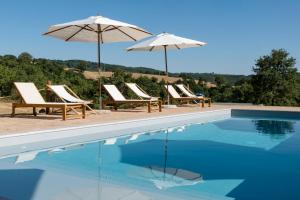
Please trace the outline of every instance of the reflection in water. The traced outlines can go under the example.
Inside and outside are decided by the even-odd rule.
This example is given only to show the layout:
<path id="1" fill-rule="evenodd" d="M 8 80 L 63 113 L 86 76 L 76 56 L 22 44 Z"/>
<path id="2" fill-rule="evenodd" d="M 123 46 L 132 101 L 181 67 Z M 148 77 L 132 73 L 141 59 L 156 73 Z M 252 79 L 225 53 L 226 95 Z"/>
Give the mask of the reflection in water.
<path id="1" fill-rule="evenodd" d="M 72 145 L 68 145 L 63 147 L 59 147 L 52 149 L 47 152 L 50 154 L 57 153 L 61 153 L 67 151 L 73 150 L 80 149 L 84 148 L 85 144 L 76 144 Z"/>
<path id="2" fill-rule="evenodd" d="M 16 157 L 15 165 L 16 164 L 17 164 L 29 161 L 34 160 L 38 154 L 38 151 L 31 151 L 33 152 L 28 152 L 20 154 Z"/>
<path id="3" fill-rule="evenodd" d="M 101 199 L 101 195 L 103 188 L 101 184 L 102 170 L 103 159 L 102 152 L 103 151 L 102 147 L 102 143 L 100 140 L 98 143 L 97 161 L 97 173 L 98 177 L 97 184 L 97 199 Z"/>
<path id="4" fill-rule="evenodd" d="M 234 120 L 193 126 L 189 128 L 183 127 L 176 127 L 148 133 L 137 133 L 123 138 L 112 138 L 100 141 L 94 141 L 89 144 L 76 144 L 22 153 L 8 159 L 0 161 L 0 181 L 5 184 L 0 185 L 0 199 L 29 200 L 72 200 L 76 199 L 95 200 L 144 200 L 209 199 L 229 200 L 234 198 L 247 200 L 258 199 L 283 199 L 287 196 L 291 199 L 299 199 L 300 191 L 295 188 L 299 179 L 297 172 L 300 164 L 299 145 L 289 145 L 291 141 L 297 143 L 300 137 L 290 140 L 285 139 L 298 134 L 288 134 L 294 132 L 298 132 L 299 126 L 298 122 L 255 120 Z M 20 194 L 16 194 L 16 189 L 22 182 Z M 280 144 L 275 153 L 270 149 Z M 286 184 L 282 191 L 282 182 Z M 26 168 L 32 171 L 22 171 Z M 205 181 L 201 178 L 205 174 Z M 16 171 L 11 171 L 14 167 Z"/>
<path id="5" fill-rule="evenodd" d="M 150 176 L 146 178 L 152 181 L 157 188 L 163 190 L 161 189 L 166 189 L 174 187 L 183 186 L 194 185 L 202 181 L 202 177 L 200 174 L 186 170 L 182 169 L 165 167 L 164 168 L 157 166 L 150 166 L 149 168 L 151 172 Z"/>
<path id="6" fill-rule="evenodd" d="M 284 121 L 266 120 L 252 120 L 255 126 L 257 131 L 264 134 L 270 134 L 272 137 L 277 138 L 287 133 L 291 133 L 295 132 L 294 127 L 295 122 L 289 121 Z"/>
<path id="7" fill-rule="evenodd" d="M 150 173 L 146 179 L 152 181 L 155 186 L 159 189 L 166 189 L 174 187 L 192 185 L 194 185 L 202 181 L 202 176 L 198 173 L 182 169 L 176 168 L 172 168 L 167 166 L 168 156 L 168 144 L 169 128 L 165 133 L 166 137 L 164 143 L 164 154 L 163 167 L 152 165 L 151 165 L 145 168 L 149 168 Z M 143 177 L 147 176 L 145 172 Z"/>

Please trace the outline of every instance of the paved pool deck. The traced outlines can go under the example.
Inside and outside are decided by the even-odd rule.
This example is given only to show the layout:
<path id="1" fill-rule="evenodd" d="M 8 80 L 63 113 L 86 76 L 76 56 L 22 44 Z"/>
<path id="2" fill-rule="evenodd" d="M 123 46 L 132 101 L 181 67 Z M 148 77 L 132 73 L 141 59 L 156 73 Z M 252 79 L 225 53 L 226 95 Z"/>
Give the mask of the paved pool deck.
<path id="1" fill-rule="evenodd" d="M 155 110 L 151 113 L 147 113 L 145 108 L 139 108 L 132 110 L 128 109 L 124 110 L 112 111 L 107 113 L 93 114 L 89 112 L 86 119 L 71 119 L 63 122 L 60 115 L 50 115 L 40 114 L 36 117 L 30 115 L 32 109 L 18 109 L 17 111 L 18 115 L 13 118 L 10 117 L 11 107 L 11 103 L 0 103 L 0 135 L 6 135 L 20 133 L 24 133 L 34 131 L 38 131 L 50 129 L 71 127 L 85 125 L 89 125 L 124 121 L 150 118 L 175 115 L 187 113 L 200 112 L 212 110 L 231 109 L 259 110 L 291 111 L 295 111 L 300 112 L 300 107 L 290 107 L 268 106 L 259 106 L 247 104 L 227 104 L 215 103 L 212 107 L 208 107 L 202 108 L 198 106 L 194 105 L 185 106 L 174 109 L 163 109 L 163 112 L 159 112 Z"/>

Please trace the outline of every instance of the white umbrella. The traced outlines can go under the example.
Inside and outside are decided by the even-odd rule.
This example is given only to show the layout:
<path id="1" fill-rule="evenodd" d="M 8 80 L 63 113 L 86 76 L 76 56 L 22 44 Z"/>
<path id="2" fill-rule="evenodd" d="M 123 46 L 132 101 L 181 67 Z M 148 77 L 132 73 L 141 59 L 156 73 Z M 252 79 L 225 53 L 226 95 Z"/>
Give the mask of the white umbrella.
<path id="1" fill-rule="evenodd" d="M 167 50 L 172 49 L 177 49 L 179 50 L 185 48 L 198 47 L 206 45 L 206 43 L 181 37 L 171 34 L 167 33 L 163 33 L 149 39 L 127 48 L 128 51 L 155 51 L 164 50 L 165 55 L 165 59 L 166 75 L 168 77 L 168 73 L 167 54 Z M 167 79 L 167 91 L 168 89 L 168 78 Z M 169 103 L 169 92 L 168 94 L 168 105 Z"/>
<path id="2" fill-rule="evenodd" d="M 126 23 L 114 20 L 100 16 L 92 16 L 85 19 L 70 22 L 56 25 L 50 26 L 49 31 L 43 34 L 51 36 L 68 41 L 95 42 L 99 45 L 97 47 L 98 53 L 98 65 L 99 76 L 101 71 L 100 62 L 100 44 L 107 43 L 129 41 L 136 41 L 152 35 L 152 34 L 143 29 L 131 24 Z M 102 108 L 101 101 L 101 85 L 99 89 L 100 95 L 100 109 Z"/>

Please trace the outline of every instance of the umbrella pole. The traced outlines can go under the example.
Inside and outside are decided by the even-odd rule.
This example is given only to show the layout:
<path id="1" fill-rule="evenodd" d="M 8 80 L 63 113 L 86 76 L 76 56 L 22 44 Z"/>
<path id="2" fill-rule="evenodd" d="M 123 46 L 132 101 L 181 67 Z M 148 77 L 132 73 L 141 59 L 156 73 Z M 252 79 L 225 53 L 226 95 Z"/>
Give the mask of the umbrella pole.
<path id="1" fill-rule="evenodd" d="M 166 177 L 167 160 L 168 156 L 168 137 L 169 131 L 167 130 L 165 142 L 164 147 L 164 157 L 165 155 L 164 160 L 164 181 Z"/>
<path id="2" fill-rule="evenodd" d="M 98 24 L 97 38 L 98 40 L 97 45 L 98 61 L 97 65 L 99 77 L 99 109 L 102 110 L 102 90 L 101 83 L 102 85 L 101 80 L 101 69 L 100 54 L 100 25 Z"/>
<path id="3" fill-rule="evenodd" d="M 166 71 L 167 83 L 167 104 L 170 105 L 169 89 L 168 74 L 168 70 L 167 55 L 167 47 L 168 46 L 164 45 L 164 49 L 165 59 L 165 67 Z"/>

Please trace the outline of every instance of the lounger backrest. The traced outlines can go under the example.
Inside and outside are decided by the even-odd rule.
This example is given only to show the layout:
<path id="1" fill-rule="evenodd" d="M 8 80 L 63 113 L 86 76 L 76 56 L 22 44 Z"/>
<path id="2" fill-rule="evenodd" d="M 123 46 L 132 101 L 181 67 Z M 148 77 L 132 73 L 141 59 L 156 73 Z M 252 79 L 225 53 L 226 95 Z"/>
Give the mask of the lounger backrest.
<path id="1" fill-rule="evenodd" d="M 84 101 L 80 99 L 75 97 L 69 93 L 66 89 L 64 85 L 48 85 L 49 88 L 58 96 L 68 102 L 75 103 L 80 103 L 84 102 Z"/>
<path id="2" fill-rule="evenodd" d="M 168 91 L 170 95 L 174 98 L 181 98 L 181 97 L 178 93 L 174 88 L 172 85 L 167 85 L 169 86 L 165 85 L 166 90 L 168 87 Z"/>
<path id="3" fill-rule="evenodd" d="M 150 96 L 140 89 L 137 85 L 138 84 L 132 83 L 126 83 L 126 84 L 137 96 L 148 99 L 151 99 L 151 96 Z"/>
<path id="4" fill-rule="evenodd" d="M 191 90 L 190 92 L 183 84 L 176 84 L 176 85 L 186 96 L 191 97 L 196 97 L 196 95 L 192 93 L 191 94 Z"/>
<path id="5" fill-rule="evenodd" d="M 35 83 L 33 83 L 15 82 L 14 84 L 16 87 L 19 93 L 26 104 L 41 104 L 45 103 L 45 101 L 38 90 L 34 84 Z"/>
<path id="6" fill-rule="evenodd" d="M 115 101 L 125 101 L 126 99 L 117 88 L 115 85 L 103 85 L 103 86 L 105 89 L 113 99 Z"/>

